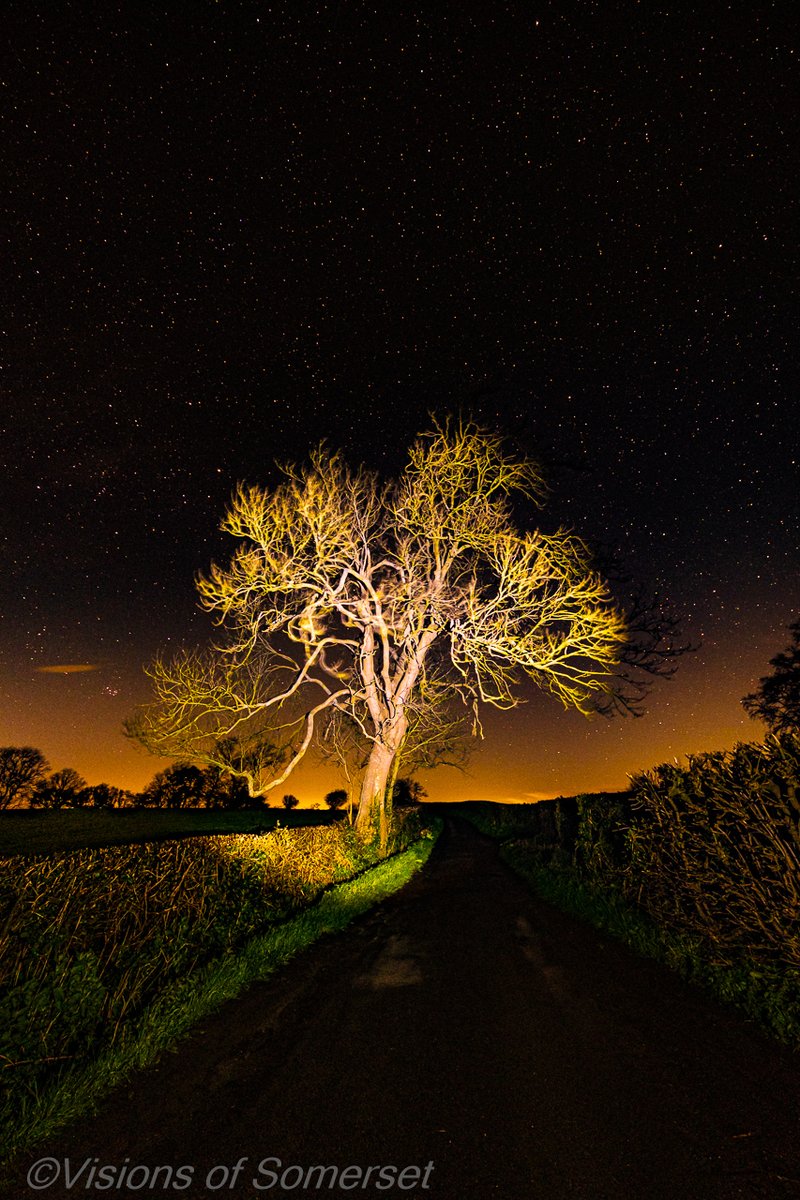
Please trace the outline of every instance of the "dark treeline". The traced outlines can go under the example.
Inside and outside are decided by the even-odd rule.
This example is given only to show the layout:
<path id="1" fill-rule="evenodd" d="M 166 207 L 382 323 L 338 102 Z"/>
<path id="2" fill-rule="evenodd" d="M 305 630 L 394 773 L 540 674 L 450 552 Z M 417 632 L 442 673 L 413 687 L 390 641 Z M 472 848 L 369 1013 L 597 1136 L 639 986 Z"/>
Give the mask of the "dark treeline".
<path id="1" fill-rule="evenodd" d="M 157 773 L 140 793 L 102 783 L 89 786 L 76 770 L 68 767 L 53 771 L 43 753 L 34 747 L 0 747 L 0 809 L 19 808 L 61 809 L 66 808 L 202 808 L 232 810 L 262 809 L 270 806 L 263 797 L 251 798 L 244 780 L 214 766 L 200 767 L 187 762 L 177 762 Z M 393 802 L 400 807 L 418 803 L 426 794 L 418 783 L 410 779 L 399 779 L 394 783 Z M 324 796 L 324 805 L 333 810 L 343 807 L 348 801 L 348 791 L 336 788 Z M 298 797 L 286 794 L 280 802 L 288 811 L 298 806 Z"/>
<path id="2" fill-rule="evenodd" d="M 89 786 L 78 772 L 68 767 L 53 772 L 41 751 L 31 747 L 2 747 L 0 751 L 0 809 L 17 808 L 55 809 L 84 807 L 107 808 L 143 807 L 174 808 L 210 808 L 239 809 L 264 806 L 262 801 L 250 799 L 244 782 L 215 768 L 201 769 L 189 763 L 178 762 L 157 773 L 140 793 L 103 783 Z"/>

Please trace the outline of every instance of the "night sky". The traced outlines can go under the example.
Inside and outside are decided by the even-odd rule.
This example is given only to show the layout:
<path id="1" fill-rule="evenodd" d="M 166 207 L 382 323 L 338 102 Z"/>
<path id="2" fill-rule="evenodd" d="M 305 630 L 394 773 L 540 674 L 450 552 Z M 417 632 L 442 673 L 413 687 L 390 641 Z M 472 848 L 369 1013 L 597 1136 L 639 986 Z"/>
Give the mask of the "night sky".
<path id="1" fill-rule="evenodd" d="M 301 460 L 323 436 L 353 460 L 393 473 L 430 414 L 461 410 L 510 433 L 542 464 L 553 491 L 543 522 L 568 525 L 686 617 L 686 635 L 703 643 L 654 694 L 642 720 L 591 723 L 542 696 L 489 721 L 466 778 L 447 768 L 421 777 L 433 798 L 523 798 L 625 786 L 628 772 L 763 734 L 740 706 L 800 615 L 798 337 L 798 35 L 783 4 L 675 5 L 628 3 L 368 4 L 330 3 L 7 6 L 1 106 L 3 279 L 0 433 L 3 562 L 0 578 L 0 744 L 39 745 L 54 767 L 75 766 L 90 781 L 140 788 L 163 763 L 125 742 L 119 724 L 149 692 L 141 667 L 160 649 L 203 641 L 211 627 L 196 607 L 193 574 L 233 547 L 217 529 L 236 481 L 274 482 L 274 460 Z M 310 803 L 339 780 L 310 767 L 286 786 Z"/>

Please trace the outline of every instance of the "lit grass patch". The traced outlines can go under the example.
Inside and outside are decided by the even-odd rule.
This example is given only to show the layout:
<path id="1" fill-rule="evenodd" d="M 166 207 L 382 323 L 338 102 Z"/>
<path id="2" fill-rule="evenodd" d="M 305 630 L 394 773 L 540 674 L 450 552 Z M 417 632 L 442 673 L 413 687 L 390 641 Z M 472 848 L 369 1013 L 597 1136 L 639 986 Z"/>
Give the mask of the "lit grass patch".
<path id="1" fill-rule="evenodd" d="M 326 889 L 377 865 L 381 857 L 377 846 L 365 844 L 351 827 L 339 823 L 315 828 L 279 829 L 268 834 L 221 836 L 80 851 L 58 855 L 9 858 L 0 862 L 0 1076 L 7 1089 L 0 1111 L 5 1124 L 18 1125 L 18 1114 L 78 1065 L 105 1054 L 124 1040 L 127 1028 L 182 979 L 213 962 L 231 960 L 248 942 L 320 901 Z M 423 832 L 418 814 L 409 812 L 396 820 L 388 853 L 403 850 Z M 317 906 L 322 915 L 327 911 L 328 901 Z M 350 903 L 343 893 L 338 906 Z"/>
<path id="2" fill-rule="evenodd" d="M 442 824 L 436 825 L 403 851 L 359 873 L 355 878 L 327 887 L 314 904 L 272 928 L 248 939 L 244 944 L 174 980 L 157 994 L 149 1005 L 119 1028 L 116 1038 L 95 1057 L 88 1057 L 62 1068 L 57 1077 L 44 1083 L 35 1080 L 16 1104 L 6 1106 L 2 1116 L 8 1142 L 1 1149 L 3 1161 L 26 1151 L 68 1122 L 89 1112 L 108 1091 L 133 1071 L 152 1064 L 163 1051 L 222 1004 L 238 995 L 249 984 L 267 977 L 281 965 L 325 934 L 335 933 L 408 882 L 412 875 L 426 862 Z"/>

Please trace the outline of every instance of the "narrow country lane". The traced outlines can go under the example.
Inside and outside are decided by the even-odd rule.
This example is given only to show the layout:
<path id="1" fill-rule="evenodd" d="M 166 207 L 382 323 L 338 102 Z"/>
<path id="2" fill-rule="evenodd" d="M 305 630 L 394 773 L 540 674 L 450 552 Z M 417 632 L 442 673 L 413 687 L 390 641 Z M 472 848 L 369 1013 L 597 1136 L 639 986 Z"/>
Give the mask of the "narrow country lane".
<path id="1" fill-rule="evenodd" d="M 99 1114 L 26 1157 L 11 1197 L 174 1195 L 200 1197 L 408 1196 L 438 1200 L 719 1200 L 800 1197 L 800 1056 L 767 1041 L 745 1022 L 692 990 L 667 972 L 537 900 L 499 860 L 495 846 L 458 821 L 448 825 L 427 866 L 407 887 L 339 937 L 327 939 L 203 1023 L 176 1051 L 112 1095 Z M 193 1184 L 187 1189 L 96 1190 L 60 1184 L 35 1194 L 24 1182 L 29 1164 L 46 1154 L 78 1164 L 96 1156 L 100 1164 L 193 1165 Z M 307 1189 L 292 1172 L 281 1189 L 257 1165 L 269 1156 L 289 1165 L 433 1166 L 408 1190 L 367 1185 Z M 224 1171 L 246 1158 L 233 1187 Z"/>

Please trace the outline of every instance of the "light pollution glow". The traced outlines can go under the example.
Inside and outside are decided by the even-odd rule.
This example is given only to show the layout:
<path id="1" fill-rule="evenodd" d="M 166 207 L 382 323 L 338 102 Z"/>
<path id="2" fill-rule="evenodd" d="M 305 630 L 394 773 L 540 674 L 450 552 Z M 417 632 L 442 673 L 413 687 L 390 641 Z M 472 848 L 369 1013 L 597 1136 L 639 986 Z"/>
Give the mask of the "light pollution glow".
<path id="1" fill-rule="evenodd" d="M 739 703 L 766 670 L 768 661 L 785 639 L 786 614 L 778 614 L 773 628 L 744 640 L 737 654 L 710 640 L 700 652 L 683 660 L 673 681 L 658 681 L 646 715 L 636 720 L 588 720 L 540 693 L 509 713 L 486 713 L 484 741 L 476 743 L 466 774 L 446 766 L 417 775 L 433 801 L 484 800 L 503 802 L 529 802 L 562 794 L 625 789 L 630 774 L 688 755 L 732 747 L 738 741 L 754 741 L 764 736 L 764 726 L 748 717 Z M 108 686 L 105 669 L 87 664 L 55 664 L 33 670 L 26 680 L 16 677 L 5 695 L 2 744 L 37 745 L 55 769 L 71 765 L 90 783 L 105 782 L 138 792 L 169 760 L 152 757 L 125 738 L 120 727 L 135 705 L 148 698 L 148 682 L 137 668 L 115 674 L 115 686 Z M 305 763 L 271 795 L 275 804 L 289 791 L 305 806 L 320 802 L 327 791 L 344 784 L 336 768 L 311 760 Z"/>

